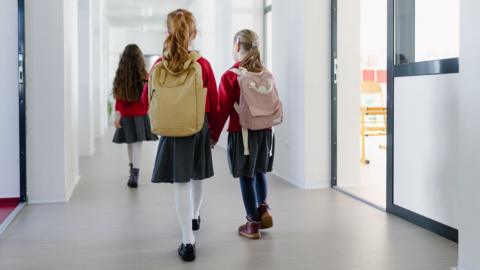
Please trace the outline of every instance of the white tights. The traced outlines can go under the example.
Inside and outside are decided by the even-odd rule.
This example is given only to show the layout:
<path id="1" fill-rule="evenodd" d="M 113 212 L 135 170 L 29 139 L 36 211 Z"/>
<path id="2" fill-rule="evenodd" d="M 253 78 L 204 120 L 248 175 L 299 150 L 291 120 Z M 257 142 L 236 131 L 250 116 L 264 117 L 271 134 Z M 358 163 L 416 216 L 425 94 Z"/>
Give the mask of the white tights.
<path id="1" fill-rule="evenodd" d="M 141 162 L 142 152 L 142 142 L 137 142 L 135 143 L 127 144 L 128 153 L 129 161 L 133 164 L 133 168 L 139 168 Z"/>
<path id="2" fill-rule="evenodd" d="M 203 189 L 202 180 L 193 180 L 186 183 L 174 183 L 175 191 L 175 202 L 177 213 L 178 219 L 182 233 L 182 240 L 184 244 L 195 244 L 195 239 L 192 228 L 192 219 L 196 219 L 199 217 L 199 213 L 203 200 Z"/>

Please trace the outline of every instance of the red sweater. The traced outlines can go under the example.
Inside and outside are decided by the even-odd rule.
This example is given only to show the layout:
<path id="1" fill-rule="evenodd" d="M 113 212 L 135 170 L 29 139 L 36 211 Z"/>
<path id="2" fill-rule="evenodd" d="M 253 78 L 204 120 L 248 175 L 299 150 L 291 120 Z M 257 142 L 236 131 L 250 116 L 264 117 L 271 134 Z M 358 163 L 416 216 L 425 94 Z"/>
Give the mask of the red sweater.
<path id="1" fill-rule="evenodd" d="M 216 126 L 216 115 L 218 104 L 218 100 L 217 87 L 215 78 L 214 73 L 209 62 L 205 58 L 201 57 L 197 62 L 199 63 L 202 69 L 202 75 L 203 87 L 207 89 L 206 107 L 205 110 L 206 111 L 209 124 L 209 128 L 210 132 L 212 131 L 214 126 Z M 142 95 L 142 100 L 144 104 L 148 107 L 148 84 L 145 84 Z M 161 61 L 159 58 L 154 65 Z"/>
<path id="2" fill-rule="evenodd" d="M 119 99 L 116 99 L 115 106 L 115 111 L 118 111 L 122 117 L 128 117 L 143 116 L 147 114 L 148 112 L 148 105 L 146 105 L 143 101 L 143 99 L 141 100 L 137 102 L 130 102 Z M 143 98 L 143 94 L 142 93 L 142 98 Z"/>
<path id="3" fill-rule="evenodd" d="M 228 69 L 223 75 L 220 82 L 218 93 L 219 99 L 219 103 L 217 117 L 217 124 L 214 129 L 212 133 L 212 139 L 217 141 L 222 131 L 227 119 L 230 118 L 228 128 L 228 132 L 234 132 L 241 131 L 241 126 L 239 121 L 239 117 L 237 113 L 234 108 L 234 104 L 239 102 L 240 94 L 240 87 L 238 83 L 237 76 L 238 75 Z M 234 64 L 232 68 L 238 68 L 240 64 L 239 62 Z"/>

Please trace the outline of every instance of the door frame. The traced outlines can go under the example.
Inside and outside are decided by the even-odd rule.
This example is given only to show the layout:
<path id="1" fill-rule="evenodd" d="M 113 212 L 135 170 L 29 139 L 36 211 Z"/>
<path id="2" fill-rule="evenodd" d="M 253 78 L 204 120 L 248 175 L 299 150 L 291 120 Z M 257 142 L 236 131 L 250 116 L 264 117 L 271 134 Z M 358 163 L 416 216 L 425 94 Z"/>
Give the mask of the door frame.
<path id="1" fill-rule="evenodd" d="M 438 60 L 408 64 L 396 65 L 394 61 L 395 57 L 394 45 L 395 41 L 395 0 L 386 0 L 387 2 L 387 64 L 387 162 L 386 179 L 387 183 L 386 198 L 386 212 L 395 215 L 421 227 L 455 242 L 458 242 L 458 230 L 419 214 L 404 208 L 395 204 L 394 199 L 394 107 L 394 80 L 396 77 L 454 73 L 458 72 L 458 58 Z M 337 63 L 337 0 L 331 0 L 331 187 L 337 190 L 337 142 Z M 343 192 L 352 197 L 363 202 L 371 205 L 372 204 L 361 198 L 349 193 Z"/>
<path id="2" fill-rule="evenodd" d="M 17 0 L 18 10 L 18 92 L 19 96 L 18 100 L 19 104 L 19 145 L 20 179 L 20 202 L 27 202 L 27 163 L 26 126 L 26 94 L 25 61 L 25 0 Z"/>

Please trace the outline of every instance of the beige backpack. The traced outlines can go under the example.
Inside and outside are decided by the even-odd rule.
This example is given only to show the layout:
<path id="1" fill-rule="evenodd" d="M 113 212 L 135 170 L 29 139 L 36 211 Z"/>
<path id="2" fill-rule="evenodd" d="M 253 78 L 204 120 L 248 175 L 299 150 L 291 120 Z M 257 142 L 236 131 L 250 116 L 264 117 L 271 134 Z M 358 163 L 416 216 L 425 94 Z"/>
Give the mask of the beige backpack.
<path id="1" fill-rule="evenodd" d="M 192 52 L 189 60 L 185 63 L 182 71 L 175 73 L 168 69 L 168 61 L 159 61 L 153 68 L 150 75 L 149 86 L 149 114 L 152 132 L 158 135 L 170 137 L 186 137 L 198 133 L 203 127 L 204 123 L 206 99 L 207 90 L 203 87 L 202 74 L 202 69 L 200 65 L 197 61 L 201 56 L 196 52 Z"/>

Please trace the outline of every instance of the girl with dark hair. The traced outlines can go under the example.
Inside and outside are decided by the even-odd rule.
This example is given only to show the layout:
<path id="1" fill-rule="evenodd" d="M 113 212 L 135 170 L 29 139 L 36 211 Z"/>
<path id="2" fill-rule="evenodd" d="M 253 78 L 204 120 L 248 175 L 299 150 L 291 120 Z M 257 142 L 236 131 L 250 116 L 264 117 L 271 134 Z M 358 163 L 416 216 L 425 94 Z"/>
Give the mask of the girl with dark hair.
<path id="1" fill-rule="evenodd" d="M 151 132 L 148 114 L 148 105 L 144 104 L 141 99 L 142 91 L 148 75 L 146 69 L 143 55 L 139 47 L 135 44 L 131 44 L 126 46 L 122 54 L 113 84 L 113 95 L 116 100 L 115 105 L 115 115 L 114 125 L 116 129 L 112 142 L 120 144 L 126 143 L 127 147 L 129 160 L 130 176 L 127 183 L 128 187 L 135 188 L 138 186 L 139 171 L 141 161 L 142 149 L 142 142 L 158 140 L 158 137 Z"/>

